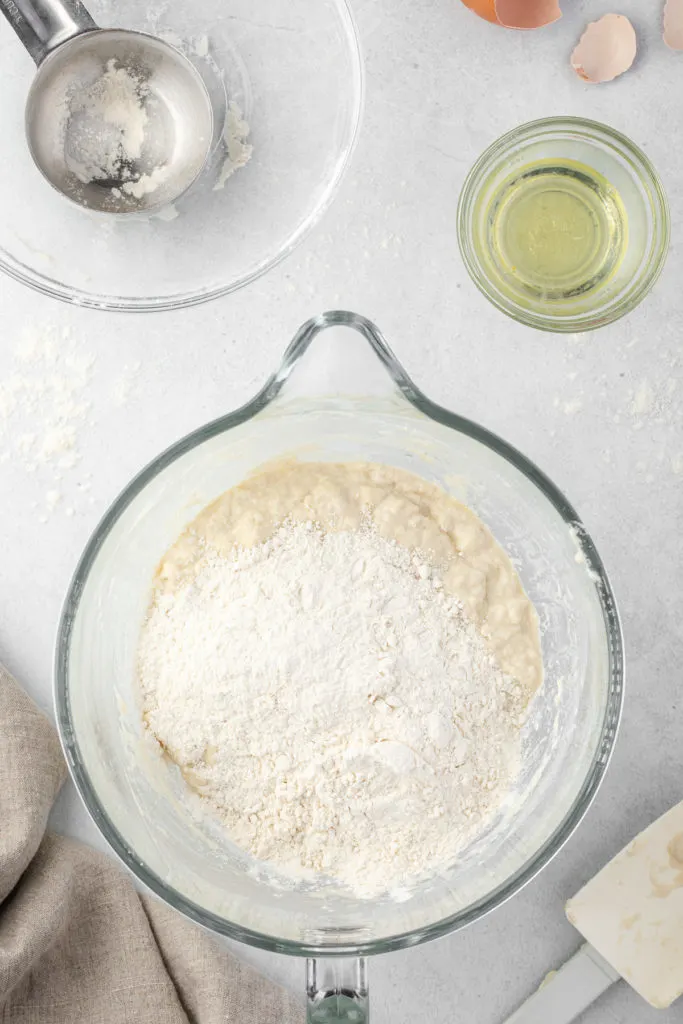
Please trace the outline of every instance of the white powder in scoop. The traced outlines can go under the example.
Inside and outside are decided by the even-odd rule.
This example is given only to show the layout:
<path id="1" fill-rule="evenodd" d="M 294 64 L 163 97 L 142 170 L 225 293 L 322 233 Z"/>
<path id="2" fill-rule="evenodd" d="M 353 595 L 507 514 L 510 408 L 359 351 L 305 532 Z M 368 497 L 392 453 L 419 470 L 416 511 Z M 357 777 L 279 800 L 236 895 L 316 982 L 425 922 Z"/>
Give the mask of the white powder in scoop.
<path id="1" fill-rule="evenodd" d="M 287 873 L 324 873 L 366 896 L 393 889 L 447 864 L 473 839 L 501 805 L 519 769 L 521 725 L 526 701 L 521 685 L 502 672 L 484 638 L 443 585 L 437 572 L 421 555 L 379 535 L 373 527 L 329 533 L 309 523 L 284 524 L 269 541 L 224 558 L 208 547 L 190 574 L 180 578 L 173 590 L 158 593 L 142 633 L 139 650 L 139 676 L 146 720 L 153 733 L 226 826 L 236 844 Z"/>
<path id="2" fill-rule="evenodd" d="M 143 174 L 135 180 L 125 182 L 122 186 L 122 191 L 129 195 L 139 199 L 155 191 L 159 186 L 167 181 L 170 173 L 167 166 L 163 165 L 155 168 L 150 174 Z"/>
<path id="3" fill-rule="evenodd" d="M 139 199 L 155 191 L 169 179 L 169 167 L 161 163 L 147 172 L 140 172 L 139 161 L 143 156 L 149 117 L 148 108 L 149 86 L 144 79 L 111 59 L 102 74 L 86 88 L 73 90 L 65 101 L 65 110 L 62 114 L 65 157 L 67 166 L 83 184 L 98 182 L 109 184 L 113 198 L 121 198 L 123 194 Z"/>
<path id="4" fill-rule="evenodd" d="M 68 115 L 65 120 L 66 162 L 70 170 L 84 183 L 102 180 L 120 180 L 126 176 L 127 170 L 142 154 L 148 116 L 145 106 L 145 100 L 149 90 L 146 82 L 112 59 L 107 62 L 105 71 L 89 87 L 75 90 L 68 100 Z"/>

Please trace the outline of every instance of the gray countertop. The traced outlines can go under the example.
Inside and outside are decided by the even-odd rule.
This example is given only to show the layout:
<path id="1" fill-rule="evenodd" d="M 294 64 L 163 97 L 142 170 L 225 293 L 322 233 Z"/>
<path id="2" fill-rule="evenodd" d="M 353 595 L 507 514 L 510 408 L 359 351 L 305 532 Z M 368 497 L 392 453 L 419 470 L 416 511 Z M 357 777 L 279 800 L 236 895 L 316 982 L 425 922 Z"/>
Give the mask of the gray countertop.
<path id="1" fill-rule="evenodd" d="M 44 466 L 32 473 L 15 453 L 0 464 L 0 656 L 51 713 L 51 663 L 58 613 L 76 558 L 107 505 L 136 470 L 175 438 L 246 400 L 271 370 L 298 324 L 323 308 L 346 307 L 373 317 L 419 385 L 438 402 L 483 423 L 521 449 L 551 476 L 579 510 L 605 561 L 620 603 L 627 648 L 627 697 L 621 733 L 606 781 L 582 826 L 543 874 L 502 908 L 467 930 L 419 948 L 379 958 L 371 963 L 374 1021 L 401 1024 L 420 1019 L 497 1024 L 579 943 L 563 914 L 563 903 L 629 838 L 681 797 L 683 746 L 681 683 L 683 584 L 683 422 L 681 348 L 683 313 L 679 232 L 683 215 L 682 54 L 673 54 L 660 42 L 660 3 L 622 0 L 617 10 L 633 16 L 641 46 L 634 70 L 610 86 L 586 86 L 568 69 L 569 54 L 587 18 L 613 9 L 602 0 L 565 0 L 566 17 L 550 29 L 528 34 L 496 30 L 463 10 L 458 0 L 354 0 L 368 68 L 367 110 L 359 147 L 335 204 L 307 242 L 268 276 L 230 298 L 174 314 L 121 315 L 84 311 L 40 297 L 5 278 L 0 281 L 0 381 L 14 371 L 13 350 L 26 326 L 39 335 L 68 326 L 72 345 L 95 358 L 83 397 L 92 404 L 79 430 L 81 461 L 56 482 Z M 664 180 L 671 204 L 673 239 L 668 265 L 652 296 L 627 319 L 592 335 L 557 337 L 519 327 L 489 306 L 470 283 L 458 254 L 454 219 L 459 188 L 472 161 L 497 135 L 525 120 L 564 112 L 594 117 L 623 130 L 647 151 Z M 681 1007 L 655 1013 L 622 983 L 585 1015 L 586 1024 L 681 1021 Z M 53 818 L 57 828 L 103 846 L 69 783 Z M 238 950 L 296 988 L 303 982 L 303 965 L 284 958 Z"/>

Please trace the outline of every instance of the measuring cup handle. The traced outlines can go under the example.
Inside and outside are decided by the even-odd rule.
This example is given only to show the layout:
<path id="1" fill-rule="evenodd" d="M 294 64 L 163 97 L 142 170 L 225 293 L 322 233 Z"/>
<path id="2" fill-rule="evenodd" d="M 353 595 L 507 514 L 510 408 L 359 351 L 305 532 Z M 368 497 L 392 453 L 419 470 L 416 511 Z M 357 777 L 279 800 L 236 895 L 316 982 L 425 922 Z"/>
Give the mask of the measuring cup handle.
<path id="1" fill-rule="evenodd" d="M 0 0 L 0 8 L 37 65 L 41 63 L 48 53 L 67 40 L 83 32 L 90 31 L 98 27 L 80 0 Z"/>

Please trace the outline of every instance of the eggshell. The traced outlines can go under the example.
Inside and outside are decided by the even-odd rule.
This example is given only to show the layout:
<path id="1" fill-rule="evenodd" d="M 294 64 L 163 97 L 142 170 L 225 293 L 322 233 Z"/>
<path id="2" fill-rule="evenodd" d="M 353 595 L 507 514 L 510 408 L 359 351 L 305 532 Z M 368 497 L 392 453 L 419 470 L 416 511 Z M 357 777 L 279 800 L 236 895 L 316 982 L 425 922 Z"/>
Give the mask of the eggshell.
<path id="1" fill-rule="evenodd" d="M 683 0 L 667 0 L 664 8 L 663 23 L 663 38 L 666 45 L 673 50 L 683 50 Z"/>
<path id="2" fill-rule="evenodd" d="M 481 17 L 493 23 L 500 24 L 507 28 L 522 29 L 532 29 L 542 27 L 557 20 L 562 16 L 558 0 L 462 0 L 465 5 Z"/>
<path id="3" fill-rule="evenodd" d="M 496 13 L 496 7 L 495 0 L 463 0 L 464 5 L 481 17 L 493 23 L 499 23 Z"/>
<path id="4" fill-rule="evenodd" d="M 533 29 L 543 27 L 557 21 L 562 15 L 558 0 L 495 0 L 495 9 L 500 23 L 506 27 L 518 29 Z"/>
<path id="5" fill-rule="evenodd" d="M 611 81 L 629 69 L 635 59 L 637 48 L 636 34 L 631 22 L 624 16 L 616 14 L 606 14 L 597 21 L 589 23 L 571 56 L 571 65 L 579 76 L 587 82 L 596 83 Z"/>

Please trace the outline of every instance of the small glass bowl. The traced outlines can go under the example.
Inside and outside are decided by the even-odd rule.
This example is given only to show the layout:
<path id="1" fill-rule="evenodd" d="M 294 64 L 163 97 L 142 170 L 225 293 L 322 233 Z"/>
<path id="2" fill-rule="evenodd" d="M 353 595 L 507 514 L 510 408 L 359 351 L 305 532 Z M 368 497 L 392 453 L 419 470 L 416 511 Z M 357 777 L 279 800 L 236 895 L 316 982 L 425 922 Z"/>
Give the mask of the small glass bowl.
<path id="1" fill-rule="evenodd" d="M 482 154 L 468 174 L 460 196 L 457 218 L 458 239 L 463 260 L 475 284 L 494 305 L 517 321 L 542 330 L 571 333 L 595 329 L 614 321 L 634 309 L 651 289 L 663 268 L 669 244 L 670 220 L 667 199 L 659 177 L 646 155 L 624 135 L 605 125 L 590 120 L 571 117 L 554 117 L 527 123 L 503 135 Z M 595 170 L 619 193 L 628 221 L 628 238 L 623 258 L 613 276 L 598 288 L 556 305 L 506 289 L 494 274 L 488 239 L 491 204 L 503 185 L 515 171 L 534 163 L 553 159 L 576 161 Z"/>

